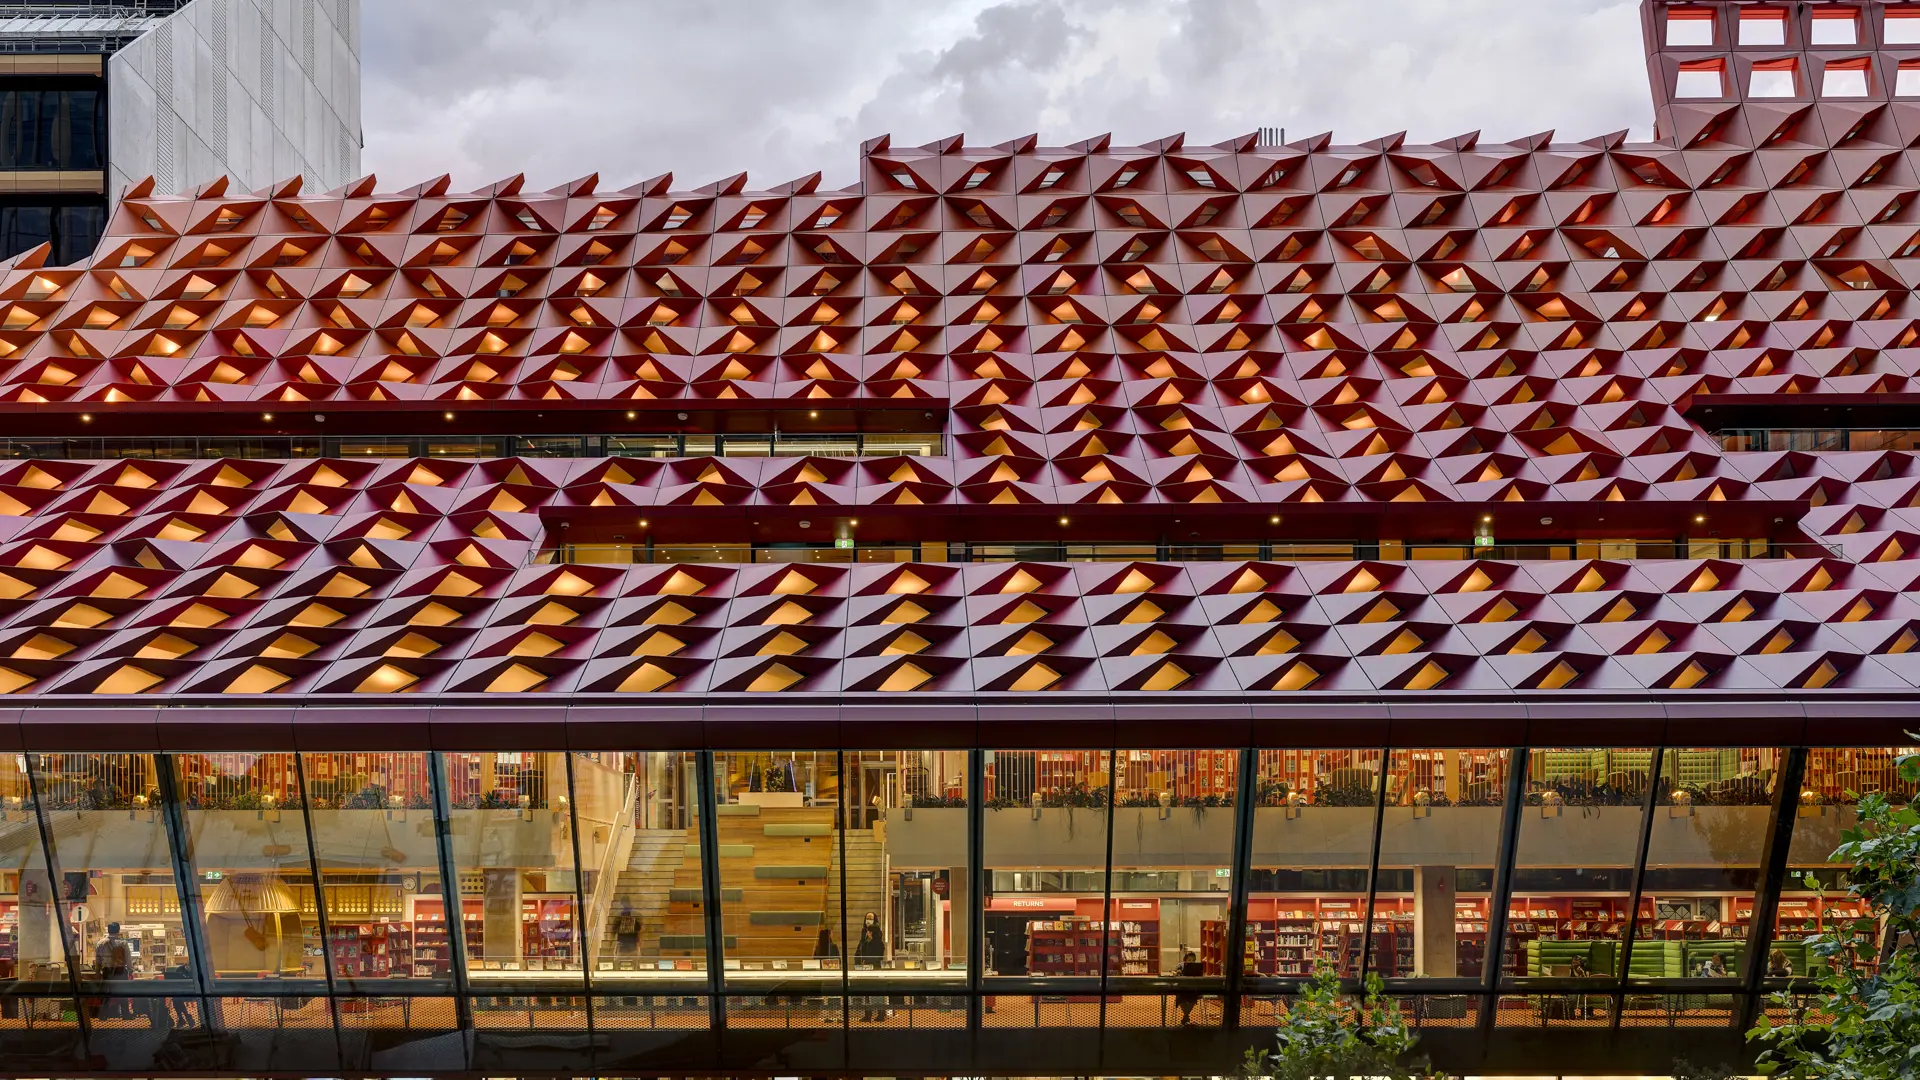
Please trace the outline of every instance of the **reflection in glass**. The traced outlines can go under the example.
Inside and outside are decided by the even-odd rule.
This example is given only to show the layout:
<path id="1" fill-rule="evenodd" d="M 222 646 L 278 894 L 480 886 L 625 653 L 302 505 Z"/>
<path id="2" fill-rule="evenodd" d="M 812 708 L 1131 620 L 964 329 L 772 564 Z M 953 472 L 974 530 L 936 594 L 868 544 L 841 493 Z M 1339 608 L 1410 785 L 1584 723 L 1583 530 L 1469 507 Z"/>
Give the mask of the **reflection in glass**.
<path id="1" fill-rule="evenodd" d="M 53 872 L 59 924 L 77 960 L 83 990 L 110 993 L 136 981 L 189 990 L 197 988 L 182 930 L 179 897 L 152 754 L 29 754 L 28 758 L 52 847 Z M 86 997 L 83 1004 L 91 1018 L 112 1020 L 135 1018 L 125 999 Z"/>
<path id="2" fill-rule="evenodd" d="M 6 886 L 0 890 L 0 991 L 67 990 L 67 951 L 62 939 L 53 881 L 47 870 L 41 829 L 23 755 L 0 754 L 0 881 Z"/>
<path id="3" fill-rule="evenodd" d="M 1228 915 L 1239 754 L 1229 750 L 1124 750 L 1118 752 L 1112 846 L 1113 918 L 1107 942 L 1114 976 L 1198 977 L 1221 974 L 1220 952 Z M 1196 994 L 1180 994 L 1174 1006 L 1182 1019 L 1192 1019 L 1200 1002 Z"/>
<path id="4" fill-rule="evenodd" d="M 1856 826 L 1858 797 L 1876 791 L 1897 802 L 1911 802 L 1920 792 L 1920 786 L 1900 779 L 1895 768 L 1898 757 L 1915 752 L 1913 747 L 1810 748 L 1797 800 L 1788 860 L 1788 873 L 1779 902 L 1773 940 L 1766 958 L 1765 977 L 1778 980 L 1815 975 L 1826 961 L 1812 953 L 1804 942 L 1819 933 L 1852 932 L 1864 947 L 1863 964 L 1877 968 L 1882 927 L 1867 919 L 1864 905 L 1846 895 L 1848 865 L 1830 862 L 1844 832 Z"/>
<path id="5" fill-rule="evenodd" d="M 986 751 L 984 785 L 988 800 L 983 819 L 983 844 L 987 899 L 983 919 L 987 977 L 1099 978 L 1103 961 L 1117 974 L 1120 955 L 1103 951 L 1110 758 L 1107 751 L 1082 750 Z M 1026 999 L 999 998 L 991 1007 L 1018 1015 L 988 1019 L 991 1025 L 1012 1021 L 1026 1027 L 1048 1010 Z M 1057 1009 L 1057 1023 L 1089 1027 L 1098 1023 L 1098 999 L 1089 999 L 1085 1006 Z"/>
<path id="6" fill-rule="evenodd" d="M 448 787 L 450 843 L 459 889 L 469 980 L 476 993 L 505 982 L 580 987 L 583 956 L 580 939 L 566 755 L 556 752 L 470 752 L 442 754 L 442 770 Z M 415 924 L 416 950 L 435 933 L 432 924 Z M 426 914 L 445 914 L 429 900 Z"/>
<path id="7" fill-rule="evenodd" d="M 856 981 L 880 978 L 916 984 L 951 986 L 964 981 L 969 930 L 967 921 L 969 829 L 966 751 L 864 751 L 847 753 L 848 806 L 859 809 L 850 816 L 846 838 L 849 898 L 856 898 L 863 890 L 855 881 L 884 874 L 886 900 L 876 914 L 884 948 L 880 956 L 853 965 L 849 974 Z M 848 910 L 849 931 L 858 947 L 866 913 L 857 898 Z"/>
<path id="8" fill-rule="evenodd" d="M 478 953 L 486 944 L 480 911 L 452 918 L 444 901 L 426 753 L 361 752 L 303 754 L 309 818 L 321 881 L 321 905 L 316 909 L 312 890 L 302 897 L 303 912 L 324 915 L 327 958 L 339 989 L 371 990 L 398 980 L 445 985 L 451 981 L 452 934 L 463 934 L 469 951 Z"/>
<path id="9" fill-rule="evenodd" d="M 1665 749 L 1649 837 L 1645 873 L 1634 931 L 1631 978 L 1738 978 L 1744 973 L 1754 891 L 1758 888 L 1772 817 L 1771 805 L 1785 751 L 1772 748 Z M 1705 1009 L 1719 1004 L 1702 999 L 1696 1006 Z"/>
<path id="10" fill-rule="evenodd" d="M 719 873 L 728 981 L 749 987 L 794 984 L 813 997 L 839 992 L 841 958 L 852 953 L 868 964 L 883 961 L 886 951 L 877 913 L 885 907 L 881 865 L 870 850 L 843 868 L 838 828 L 841 782 L 838 753 L 830 751 L 717 752 L 714 757 Z M 820 946 L 823 929 L 835 943 L 845 941 L 840 913 L 843 875 L 847 898 L 857 911 L 875 913 L 875 939 L 836 955 Z"/>
<path id="11" fill-rule="evenodd" d="M 1383 755 L 1380 750 L 1263 750 L 1258 752 L 1244 971 L 1251 976 L 1302 978 L 1328 966 L 1352 978 L 1360 975 L 1376 817 L 1381 788 Z"/>
<path id="12" fill-rule="evenodd" d="M 575 809 L 579 821 L 581 858 L 587 899 L 586 940 L 596 984 L 634 990 L 674 983 L 700 982 L 707 965 L 699 830 L 697 757 L 690 753 L 599 752 L 574 754 Z M 654 1003 L 646 1007 L 649 1017 L 661 1005 Z"/>
<path id="13" fill-rule="evenodd" d="M 1494 749 L 1402 749 L 1390 753 L 1373 907 L 1369 969 L 1387 978 L 1479 978 L 1485 970 L 1490 902 L 1499 853 L 1510 751 Z M 1437 998 L 1431 1008 L 1443 1011 L 1456 1005 Z"/>
<path id="14" fill-rule="evenodd" d="M 1530 751 L 1502 960 L 1502 978 L 1543 977 L 1616 977 L 1651 771 L 1653 750 L 1645 749 L 1547 749 Z"/>
<path id="15" fill-rule="evenodd" d="M 306 806 L 292 753 L 210 753 L 177 755 L 172 758 L 189 863 L 199 898 L 208 971 L 220 990 L 219 983 L 300 980 L 324 981 L 324 954 L 318 921 L 302 901 L 311 895 L 312 874 L 305 818 Z M 324 1001 L 313 1000 L 298 1009 L 314 1016 L 275 1016 L 276 1024 L 332 1023 Z"/>

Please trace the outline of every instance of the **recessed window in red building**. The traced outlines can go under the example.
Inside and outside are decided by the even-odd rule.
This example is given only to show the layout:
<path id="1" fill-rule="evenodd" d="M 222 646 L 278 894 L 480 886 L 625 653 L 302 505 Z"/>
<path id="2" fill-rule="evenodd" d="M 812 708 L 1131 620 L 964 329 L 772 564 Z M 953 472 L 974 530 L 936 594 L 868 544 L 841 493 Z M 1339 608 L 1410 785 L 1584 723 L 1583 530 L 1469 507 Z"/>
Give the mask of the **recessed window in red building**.
<path id="1" fill-rule="evenodd" d="M 1816 9 L 1813 13 L 1810 31 L 1810 43 L 1814 45 L 1853 45 L 1859 42 L 1858 11 L 1851 7 L 1834 6 L 1830 8 Z"/>
<path id="2" fill-rule="evenodd" d="M 1717 59 L 1681 65 L 1676 76 L 1675 98 L 1717 99 L 1726 97 L 1725 62 Z"/>
<path id="3" fill-rule="evenodd" d="M 1698 9 L 1672 9 L 1667 12 L 1665 42 L 1668 47 L 1686 47 L 1709 46 L 1714 45 L 1714 25 L 1713 14 L 1710 10 Z"/>
<path id="4" fill-rule="evenodd" d="M 1898 67 L 1894 92 L 1895 96 L 1904 97 L 1920 96 L 1920 61 L 1905 61 Z"/>
<path id="5" fill-rule="evenodd" d="M 1864 58 L 1826 64 L 1824 69 L 1821 92 L 1823 97 L 1865 97 L 1869 94 L 1868 61 Z"/>
<path id="6" fill-rule="evenodd" d="M 1773 8 L 1757 8 L 1741 11 L 1739 19 L 1739 45 L 1744 46 L 1779 46 L 1785 44 L 1786 26 L 1786 14 L 1784 10 Z"/>
<path id="7" fill-rule="evenodd" d="M 1750 72 L 1748 94 L 1752 98 L 1790 98 L 1798 95 L 1796 71 L 1798 62 L 1789 59 L 1755 64 Z"/>

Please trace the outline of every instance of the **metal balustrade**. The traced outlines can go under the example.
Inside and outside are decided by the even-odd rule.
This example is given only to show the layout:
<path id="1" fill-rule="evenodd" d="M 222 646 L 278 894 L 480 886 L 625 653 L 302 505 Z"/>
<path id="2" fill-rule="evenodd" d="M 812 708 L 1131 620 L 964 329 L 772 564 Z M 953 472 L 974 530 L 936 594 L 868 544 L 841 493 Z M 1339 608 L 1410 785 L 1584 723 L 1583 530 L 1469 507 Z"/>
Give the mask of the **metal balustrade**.
<path id="1" fill-rule="evenodd" d="M 0 459 L 85 460 L 149 459 L 153 460 L 371 458 L 572 458 L 789 457 L 818 456 L 860 458 L 908 456 L 935 457 L 945 455 L 945 438 L 939 433 L 749 434 L 642 433 L 567 435 L 484 435 L 121 437 L 0 438 Z"/>
<path id="2" fill-rule="evenodd" d="M 567 543 L 542 547 L 528 557 L 531 565 L 577 564 L 606 565 L 710 563 L 714 564 L 967 562 L 1203 562 L 1249 560 L 1292 562 L 1325 561 L 1414 561 L 1484 559 L 1510 561 L 1768 559 L 1845 557 L 1837 546 L 1808 541 L 1776 542 L 1761 539 L 1597 540 L 1486 545 L 1468 541 L 1307 541 L 1261 540 L 1198 543 L 1029 541 L 1025 542 L 933 541 L 929 542 L 713 543 Z"/>

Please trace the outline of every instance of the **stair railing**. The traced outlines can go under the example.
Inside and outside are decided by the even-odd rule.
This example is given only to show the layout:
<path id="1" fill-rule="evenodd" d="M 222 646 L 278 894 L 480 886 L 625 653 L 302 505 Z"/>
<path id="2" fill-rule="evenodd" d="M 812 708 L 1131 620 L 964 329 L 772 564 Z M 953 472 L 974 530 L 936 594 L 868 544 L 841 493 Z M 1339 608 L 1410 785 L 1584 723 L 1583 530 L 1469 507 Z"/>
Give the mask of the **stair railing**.
<path id="1" fill-rule="evenodd" d="M 634 821 L 640 778 L 637 773 L 624 773 L 622 805 L 610 827 L 611 831 L 596 872 L 592 897 L 590 901 L 585 937 L 591 951 L 603 948 L 607 922 L 618 887 L 621 869 L 629 862 L 636 833 Z"/>

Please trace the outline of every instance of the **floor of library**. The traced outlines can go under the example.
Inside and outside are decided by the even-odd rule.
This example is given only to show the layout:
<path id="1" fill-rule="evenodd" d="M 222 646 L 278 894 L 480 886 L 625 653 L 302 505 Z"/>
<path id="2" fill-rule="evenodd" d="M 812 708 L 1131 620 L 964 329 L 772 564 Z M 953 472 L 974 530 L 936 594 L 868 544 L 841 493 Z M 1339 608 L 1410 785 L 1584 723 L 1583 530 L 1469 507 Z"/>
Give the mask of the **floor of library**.
<path id="1" fill-rule="evenodd" d="M 1091 999 L 991 996 L 982 1023 L 991 1028 L 1093 1028 L 1101 1025 L 1100 1004 Z M 1608 1028 L 1611 1023 L 1606 995 L 1594 995 L 1590 1011 L 1574 995 L 1502 1000 L 1496 1020 L 1500 1028 Z M 744 1029 L 785 1028 L 823 1029 L 841 1027 L 842 1007 L 840 999 L 805 998 L 732 1007 L 727 1024 Z M 275 1009 L 269 1002 L 229 1003 L 221 1008 L 221 1025 L 228 1028 L 330 1028 L 333 1021 L 324 1001 L 312 1000 L 300 1007 Z M 675 1005 L 602 1007 L 596 1010 L 595 1025 L 607 1029 L 703 1029 L 708 1021 L 705 1006 Z M 880 1019 L 866 1021 L 867 999 L 855 995 L 847 1015 L 855 1029 L 964 1028 L 966 1009 L 897 1003 Z M 577 1030 L 587 1026 L 584 1010 L 557 1008 L 489 1008 L 475 1011 L 476 1025 L 484 1030 Z M 1181 1027 L 1180 1002 L 1170 995 L 1134 995 L 1110 1001 L 1105 1014 L 1108 1028 Z M 1621 1027 L 1726 1028 L 1733 1023 L 1732 1013 L 1721 1007 L 1629 1007 L 1621 1016 Z M 345 1028 L 409 1029 L 408 1011 L 401 1002 L 385 1002 L 370 1011 L 342 1015 Z M 144 1029 L 169 1027 L 162 1002 L 155 998 L 152 1013 L 91 1019 L 98 1029 Z M 1274 1026 L 1285 1011 L 1273 999 L 1250 999 L 1240 1018 L 1244 1027 Z M 1472 1009 L 1460 1016 L 1428 1017 L 1404 1005 L 1413 1027 L 1462 1028 L 1478 1025 Z M 1221 1024 L 1223 1002 L 1214 996 L 1195 1003 L 1187 1022 L 1192 1027 L 1217 1027 Z M 9 1017 L 0 1020 L 0 1030 L 71 1029 L 72 1019 Z M 420 1030 L 437 1030 L 446 1026 L 438 1015 L 417 1017 Z M 1786 1011 L 1769 1007 L 1766 1012 L 1776 1023 L 1789 1019 Z"/>

